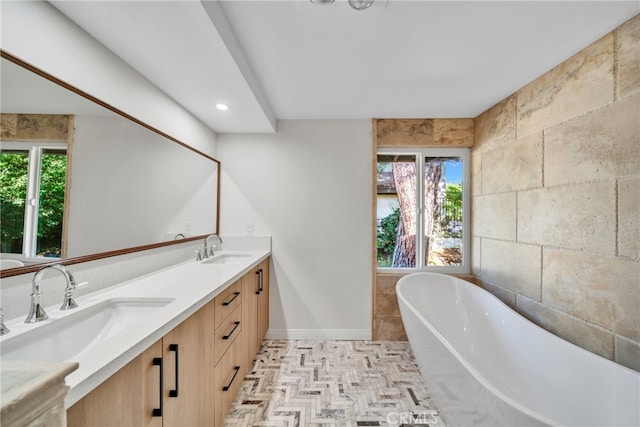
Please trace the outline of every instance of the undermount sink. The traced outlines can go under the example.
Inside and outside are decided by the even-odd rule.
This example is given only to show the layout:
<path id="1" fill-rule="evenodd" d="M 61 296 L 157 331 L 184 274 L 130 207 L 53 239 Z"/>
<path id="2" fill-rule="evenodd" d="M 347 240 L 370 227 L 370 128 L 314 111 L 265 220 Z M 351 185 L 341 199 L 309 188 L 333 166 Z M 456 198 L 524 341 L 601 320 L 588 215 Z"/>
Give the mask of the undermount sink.
<path id="1" fill-rule="evenodd" d="M 59 319 L 51 319 L 33 329 L 12 337 L 8 337 L 2 341 L 0 353 L 3 360 L 37 361 L 66 361 L 73 360 L 91 348 L 101 343 L 127 328 L 131 327 L 150 314 L 172 302 L 172 298 L 117 298 L 107 300 L 90 307 L 79 309 L 75 312 Z"/>
<path id="2" fill-rule="evenodd" d="M 207 260 L 203 261 L 203 263 L 210 264 L 239 264 L 247 260 L 252 254 L 240 254 L 236 253 L 234 254 L 228 253 L 230 254 L 223 254 L 217 255 Z"/>

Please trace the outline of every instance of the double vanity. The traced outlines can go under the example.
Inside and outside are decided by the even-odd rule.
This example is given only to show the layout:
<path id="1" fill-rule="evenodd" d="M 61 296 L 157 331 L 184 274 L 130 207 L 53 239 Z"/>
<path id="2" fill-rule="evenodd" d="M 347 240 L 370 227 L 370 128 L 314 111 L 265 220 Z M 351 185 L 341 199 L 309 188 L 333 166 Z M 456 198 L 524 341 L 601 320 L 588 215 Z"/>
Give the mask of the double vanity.
<path id="1" fill-rule="evenodd" d="M 134 279 L 77 298 L 78 307 L 71 310 L 47 309 L 49 319 L 35 324 L 26 324 L 15 320 L 6 324 L 12 331 L 0 339 L 2 362 L 2 382 L 14 374 L 12 370 L 42 369 L 44 363 L 64 378 L 69 389 L 64 402 L 68 426 L 109 425 L 140 425 L 167 426 L 177 425 L 220 426 L 259 348 L 268 328 L 269 310 L 269 247 L 236 250 L 225 249 L 201 260 L 192 259 Z M 7 396 L 3 386 L 3 423 L 8 420 L 5 410 Z M 16 396 L 28 396 L 34 390 L 26 390 Z"/>

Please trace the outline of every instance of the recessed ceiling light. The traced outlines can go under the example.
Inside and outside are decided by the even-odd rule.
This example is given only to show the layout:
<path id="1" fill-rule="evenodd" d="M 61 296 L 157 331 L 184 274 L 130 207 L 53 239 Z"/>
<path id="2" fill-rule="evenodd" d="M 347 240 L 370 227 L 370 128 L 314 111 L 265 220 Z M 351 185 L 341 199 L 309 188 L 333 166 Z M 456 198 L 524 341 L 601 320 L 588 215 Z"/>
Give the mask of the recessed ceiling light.
<path id="1" fill-rule="evenodd" d="M 231 107 L 227 104 L 221 103 L 217 103 L 216 106 L 217 109 L 222 111 L 226 111 L 231 109 Z"/>

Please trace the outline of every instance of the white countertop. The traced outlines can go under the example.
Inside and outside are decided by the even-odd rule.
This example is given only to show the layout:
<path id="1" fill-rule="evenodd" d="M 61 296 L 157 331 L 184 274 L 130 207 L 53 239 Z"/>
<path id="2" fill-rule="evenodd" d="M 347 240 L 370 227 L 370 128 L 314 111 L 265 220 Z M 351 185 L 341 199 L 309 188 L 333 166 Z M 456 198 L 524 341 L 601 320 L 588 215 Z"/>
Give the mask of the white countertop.
<path id="1" fill-rule="evenodd" d="M 71 388 L 65 400 L 65 408 L 71 406 L 116 372 L 183 321 L 244 275 L 248 271 L 270 255 L 270 249 L 238 250 L 223 250 L 216 254 L 246 254 L 238 264 L 212 264 L 190 260 L 76 299 L 79 306 L 77 310 L 61 311 L 56 308 L 46 308 L 50 319 L 36 324 L 23 324 L 19 318 L 7 324 L 11 331 L 9 335 L 3 336 L 1 342 L 37 327 L 71 315 L 78 310 L 90 307 L 103 301 L 114 298 L 169 298 L 173 301 L 151 313 L 146 317 L 101 343 L 96 345 L 69 362 L 79 362 L 79 369 L 67 376 L 66 382 Z"/>

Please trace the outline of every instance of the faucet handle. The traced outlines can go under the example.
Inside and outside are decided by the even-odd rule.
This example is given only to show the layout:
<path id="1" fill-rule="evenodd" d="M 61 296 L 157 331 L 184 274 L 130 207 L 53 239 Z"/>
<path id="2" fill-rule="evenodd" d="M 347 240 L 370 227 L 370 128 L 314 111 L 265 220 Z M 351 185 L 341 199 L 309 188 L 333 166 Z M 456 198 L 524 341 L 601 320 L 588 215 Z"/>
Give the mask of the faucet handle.
<path id="1" fill-rule="evenodd" d="M 202 257 L 201 252 L 200 250 L 194 250 L 194 252 L 192 253 L 196 254 L 196 261 L 202 261 Z"/>
<path id="2" fill-rule="evenodd" d="M 65 289 L 65 293 L 62 305 L 61 304 L 60 310 L 68 310 L 79 307 L 78 306 L 73 297 L 73 291 L 77 288 L 87 286 L 90 282 L 85 281 L 78 284 L 71 282 L 69 286 Z"/>

